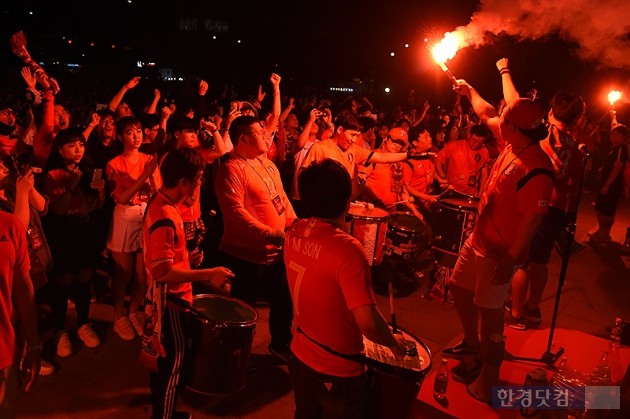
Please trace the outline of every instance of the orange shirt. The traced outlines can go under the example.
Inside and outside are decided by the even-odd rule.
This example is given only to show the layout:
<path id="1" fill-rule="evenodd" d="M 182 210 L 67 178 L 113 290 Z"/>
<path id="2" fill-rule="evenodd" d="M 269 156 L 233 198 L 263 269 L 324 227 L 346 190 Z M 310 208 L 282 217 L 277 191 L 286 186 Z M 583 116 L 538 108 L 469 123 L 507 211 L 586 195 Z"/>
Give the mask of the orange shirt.
<path id="1" fill-rule="evenodd" d="M 201 216 L 201 209 L 199 197 L 200 197 L 200 186 L 197 186 L 193 195 L 194 201 L 191 206 L 185 201 L 177 206 L 181 217 L 184 222 L 193 222 L 198 220 Z"/>
<path id="2" fill-rule="evenodd" d="M 430 160 L 412 160 L 408 161 L 413 165 L 413 171 L 410 182 L 410 186 L 421 193 L 429 194 L 434 178 L 434 163 Z"/>
<path id="3" fill-rule="evenodd" d="M 138 162 L 131 162 L 121 154 L 108 162 L 106 168 L 106 174 L 112 197 L 116 197 L 116 195 L 129 188 L 136 180 L 140 178 L 144 170 L 146 163 L 150 160 L 151 156 L 140 152 Z M 120 204 L 125 204 L 136 205 L 147 202 L 149 198 L 155 191 L 161 187 L 162 181 L 158 170 L 156 169 L 153 173 L 133 196 L 129 202 L 117 202 Z"/>
<path id="4" fill-rule="evenodd" d="M 404 185 L 410 182 L 412 173 L 410 165 L 406 162 L 398 162 L 396 163 L 381 163 L 370 165 L 374 167 L 367 177 L 365 187 L 363 193 L 363 199 L 374 204 L 379 207 L 386 209 L 402 199 L 402 193 L 404 189 Z M 394 180 L 394 170 L 400 170 L 400 179 Z"/>
<path id="5" fill-rule="evenodd" d="M 552 167 L 548 157 L 538 144 L 533 144 L 516 154 L 512 150 L 512 146 L 508 145 L 498 158 L 490 174 L 486 189 L 481 198 L 478 208 L 479 215 L 471 237 L 471 243 L 474 250 L 498 262 L 507 252 L 511 244 L 517 239 L 516 234 L 523 218 L 526 213 L 546 214 L 554 181 Z M 522 261 L 515 261 L 519 265 Z"/>
<path id="6" fill-rule="evenodd" d="M 145 244 L 143 248 L 143 255 L 148 286 L 150 290 L 156 285 L 155 278 L 159 278 L 165 275 L 174 267 L 190 269 L 186 244 L 186 238 L 182 220 L 175 204 L 171 200 L 159 191 L 148 206 L 145 212 L 145 218 L 143 222 L 143 239 Z M 192 285 L 189 281 L 185 283 L 168 283 L 167 292 L 185 300 L 192 304 Z"/>
<path id="7" fill-rule="evenodd" d="M 264 156 L 246 160 L 231 153 L 229 160 L 218 169 L 215 184 L 215 190 L 223 216 L 224 230 L 220 247 L 225 252 L 254 263 L 268 264 L 277 262 L 280 257 L 279 248 L 268 241 L 269 234 L 275 230 L 284 230 L 297 218 L 284 190 L 278 168 Z"/>
<path id="8" fill-rule="evenodd" d="M 446 143 L 445 147 L 438 153 L 437 160 L 445 166 L 446 176 L 448 183 L 453 186 L 455 190 L 470 195 L 476 195 L 478 191 L 478 185 L 480 170 L 489 158 L 489 154 L 487 149 L 483 148 L 476 150 L 472 150 L 466 140 L 458 140 Z"/>
<path id="9" fill-rule="evenodd" d="M 365 305 L 376 304 L 371 286 L 371 270 L 361 244 L 354 238 L 332 224 L 311 218 L 297 222 L 287 230 L 284 256 L 290 290 L 293 302 L 295 324 L 311 338 L 341 353 L 357 354 L 363 351 L 363 342 L 362 333 L 357 324 L 352 313 L 353 309 Z M 303 333 L 296 332 L 291 343 L 291 350 L 300 360 L 315 370 L 325 374 L 342 377 L 359 376 L 363 371 L 364 367 L 356 362 L 343 359 L 326 351 L 309 340 Z"/>
<path id="10" fill-rule="evenodd" d="M 311 148 L 301 167 L 307 167 L 313 162 L 320 162 L 327 158 L 335 160 L 339 162 L 347 169 L 352 180 L 356 177 L 357 170 L 357 166 L 366 162 L 372 152 L 353 144 L 344 152 L 332 139 L 316 142 Z"/>

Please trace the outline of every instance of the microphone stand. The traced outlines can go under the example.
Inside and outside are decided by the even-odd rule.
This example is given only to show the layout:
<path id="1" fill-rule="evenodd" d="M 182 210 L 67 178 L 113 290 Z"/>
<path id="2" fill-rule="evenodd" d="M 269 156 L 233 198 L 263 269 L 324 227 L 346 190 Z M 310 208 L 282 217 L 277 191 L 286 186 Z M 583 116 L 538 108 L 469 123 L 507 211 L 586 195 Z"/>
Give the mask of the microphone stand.
<path id="1" fill-rule="evenodd" d="M 577 195 L 571 214 L 573 218 L 569 220 L 565 230 L 566 241 L 562 259 L 558 285 L 547 346 L 545 352 L 538 358 L 515 356 L 505 352 L 505 359 L 511 361 L 523 361 L 540 362 L 549 366 L 553 366 L 564 353 L 565 349 L 561 347 L 554 353 L 552 350 L 553 337 L 555 332 L 561 293 L 565 280 L 571 253 L 571 248 L 575 237 L 577 213 L 579 208 L 580 199 L 586 168 L 588 160 L 591 156 L 590 152 L 583 147 L 577 147 L 582 153 L 582 166 L 578 184 Z"/>

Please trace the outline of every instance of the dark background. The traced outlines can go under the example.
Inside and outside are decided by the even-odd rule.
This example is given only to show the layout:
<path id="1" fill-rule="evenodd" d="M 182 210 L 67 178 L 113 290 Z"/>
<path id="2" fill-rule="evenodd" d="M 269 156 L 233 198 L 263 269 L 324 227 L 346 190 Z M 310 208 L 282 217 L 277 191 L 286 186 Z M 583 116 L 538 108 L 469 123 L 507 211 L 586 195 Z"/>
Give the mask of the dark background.
<path id="1" fill-rule="evenodd" d="M 59 79 L 64 89 L 89 89 L 91 95 L 106 102 L 125 81 L 138 74 L 147 78 L 138 88 L 139 95 L 159 86 L 165 96 L 194 90 L 200 77 L 210 82 L 211 93 L 218 93 L 226 84 L 235 86 L 241 95 L 254 94 L 259 83 L 267 88 L 271 71 L 281 74 L 283 94 L 300 95 L 313 86 L 321 92 L 332 86 L 350 86 L 380 101 L 404 100 L 410 88 L 432 101 L 450 103 L 453 99 L 448 80 L 429 56 L 424 37 L 435 43 L 445 32 L 467 23 L 479 4 L 473 0 L 443 0 L 436 2 L 391 0 L 387 1 L 323 0 L 312 2 L 273 0 L 192 1 L 104 0 L 4 1 L 0 7 L 0 35 L 4 41 L 0 50 L 0 73 L 4 90 L 14 87 L 19 91 L 23 85 L 19 75 L 20 61 L 9 51 L 8 42 L 10 34 L 21 29 L 27 34 L 29 51 L 36 60 L 44 63 L 48 72 Z M 598 63 L 581 61 L 574 56 L 574 45 L 553 36 L 534 41 L 521 41 L 501 35 L 483 47 L 462 49 L 448 65 L 457 77 L 466 79 L 492 101 L 501 97 L 500 82 L 494 62 L 503 55 L 509 57 L 515 80 L 522 94 L 535 86 L 543 99 L 547 99 L 559 88 L 583 94 L 589 103 L 589 112 L 600 113 L 607 109 L 606 92 L 627 80 L 627 71 L 608 69 Z M 173 68 L 173 76 L 185 78 L 180 82 L 158 81 L 157 67 Z M 203 29 L 205 19 L 224 22 L 228 28 L 226 32 Z M 182 19 L 197 22 L 197 30 L 180 31 Z M 137 60 L 157 63 L 155 68 L 136 68 Z M 80 64 L 79 68 L 66 68 L 65 63 Z M 389 95 L 384 94 L 384 87 L 392 89 Z"/>

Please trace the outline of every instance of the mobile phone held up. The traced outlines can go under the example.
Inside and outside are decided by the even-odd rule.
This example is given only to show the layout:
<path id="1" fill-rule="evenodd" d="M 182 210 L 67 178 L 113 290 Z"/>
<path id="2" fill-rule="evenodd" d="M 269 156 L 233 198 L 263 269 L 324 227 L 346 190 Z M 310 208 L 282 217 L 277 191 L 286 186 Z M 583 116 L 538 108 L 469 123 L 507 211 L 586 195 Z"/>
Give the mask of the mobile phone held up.
<path id="1" fill-rule="evenodd" d="M 102 169 L 98 168 L 96 168 L 93 173 L 92 182 L 96 182 L 101 181 L 102 177 Z"/>

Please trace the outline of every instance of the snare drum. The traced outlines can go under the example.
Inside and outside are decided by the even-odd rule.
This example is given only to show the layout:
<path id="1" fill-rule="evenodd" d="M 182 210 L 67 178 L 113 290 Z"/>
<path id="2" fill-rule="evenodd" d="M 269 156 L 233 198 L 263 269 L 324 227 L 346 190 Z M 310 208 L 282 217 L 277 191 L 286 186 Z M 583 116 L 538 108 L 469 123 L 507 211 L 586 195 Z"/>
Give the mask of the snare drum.
<path id="1" fill-rule="evenodd" d="M 201 294 L 194 297 L 193 307 L 208 320 L 195 319 L 193 326 L 193 346 L 191 354 L 191 364 L 187 387 L 196 392 L 208 395 L 228 395 L 236 393 L 244 388 L 247 369 L 253 341 L 258 315 L 257 310 L 240 300 L 211 294 Z"/>
<path id="2" fill-rule="evenodd" d="M 453 255 L 457 255 L 466 240 L 472 232 L 477 218 L 477 207 L 480 199 L 476 197 L 452 197 L 442 199 L 438 202 L 438 206 L 433 218 L 432 228 L 433 236 L 433 247 L 445 253 Z"/>
<path id="3" fill-rule="evenodd" d="M 413 260 L 420 249 L 420 239 L 425 230 L 425 226 L 421 220 L 409 213 L 405 212 L 394 212 L 390 214 L 385 242 L 385 254 L 395 260 L 406 262 Z"/>
<path id="4" fill-rule="evenodd" d="M 383 254 L 383 246 L 387 229 L 388 212 L 379 208 L 366 208 L 362 206 L 351 206 L 347 216 L 350 224 L 349 229 L 349 234 L 356 238 L 362 244 L 369 263 L 372 266 L 378 265 L 382 262 Z"/>

